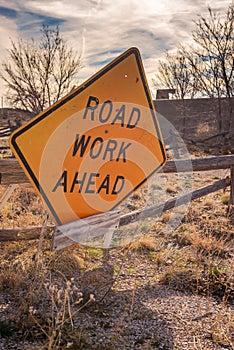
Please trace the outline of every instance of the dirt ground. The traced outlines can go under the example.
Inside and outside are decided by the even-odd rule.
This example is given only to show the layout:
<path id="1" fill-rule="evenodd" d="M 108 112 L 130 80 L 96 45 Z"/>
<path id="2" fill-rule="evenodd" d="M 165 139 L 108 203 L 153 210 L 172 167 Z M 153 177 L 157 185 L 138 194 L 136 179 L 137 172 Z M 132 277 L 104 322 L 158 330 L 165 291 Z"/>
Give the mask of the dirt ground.
<path id="1" fill-rule="evenodd" d="M 38 257 L 38 240 L 10 242 L 1 242 L 0 299 L 0 349 L 95 349 L 106 350 L 110 349 L 215 350 L 234 349 L 234 229 L 227 214 L 230 193 L 229 188 L 225 191 L 219 191 L 196 200 L 180 210 L 166 212 L 151 222 L 150 227 L 144 228 L 140 239 L 129 244 L 108 250 L 78 245 L 55 252 L 51 252 L 52 231 L 48 229 Z M 37 226 L 43 225 L 46 215 L 41 201 L 30 186 L 18 186 L 0 213 L 1 228 Z M 164 193 L 163 200 L 180 195 L 183 186 L 188 185 L 188 177 L 180 179 L 175 175 L 165 174 L 162 178 Z M 228 170 L 195 173 L 192 183 L 193 188 L 199 188 L 229 175 Z M 140 193 L 128 201 L 127 207 L 130 211 L 145 205 L 144 193 Z M 4 192 L 6 187 L 0 186 L 0 197 Z M 194 151 L 193 157 L 201 156 L 200 152 Z"/>

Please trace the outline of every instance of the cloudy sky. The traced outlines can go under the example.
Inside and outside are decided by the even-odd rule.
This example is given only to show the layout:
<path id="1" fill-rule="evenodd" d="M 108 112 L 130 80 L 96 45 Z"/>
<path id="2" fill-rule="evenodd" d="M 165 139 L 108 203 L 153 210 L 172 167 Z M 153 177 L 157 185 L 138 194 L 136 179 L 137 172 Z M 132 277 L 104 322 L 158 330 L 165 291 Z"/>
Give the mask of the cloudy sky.
<path id="1" fill-rule="evenodd" d="M 208 4 L 217 12 L 225 12 L 231 0 L 124 0 L 36 0 L 0 0 L 0 56 L 2 60 L 6 56 L 10 43 L 10 39 L 16 39 L 20 37 L 27 39 L 39 37 L 40 27 L 44 24 L 53 26 L 59 24 L 62 34 L 76 50 L 82 53 L 84 66 L 78 77 L 80 83 L 88 78 L 113 59 L 130 47 L 135 46 L 139 48 L 142 56 L 149 84 L 151 87 L 151 81 L 157 68 L 157 59 L 163 56 L 164 50 L 171 50 L 180 43 L 190 40 L 194 24 L 192 20 L 196 20 L 199 14 L 207 14 Z M 0 97 L 4 94 L 3 88 L 0 84 Z M 152 94 L 156 93 L 152 90 Z"/>

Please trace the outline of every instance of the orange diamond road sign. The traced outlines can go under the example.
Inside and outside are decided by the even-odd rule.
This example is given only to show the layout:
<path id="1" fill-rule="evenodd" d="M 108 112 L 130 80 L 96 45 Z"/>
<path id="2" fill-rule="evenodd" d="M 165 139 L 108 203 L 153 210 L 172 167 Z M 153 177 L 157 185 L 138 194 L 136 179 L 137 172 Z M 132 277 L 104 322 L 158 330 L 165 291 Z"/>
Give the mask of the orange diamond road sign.
<path id="1" fill-rule="evenodd" d="M 114 209 L 135 190 L 140 186 L 165 163 L 165 152 L 153 103 L 151 98 L 139 52 L 137 48 L 131 48 L 114 60 L 75 90 L 31 120 L 12 134 L 10 140 L 11 148 L 34 187 L 43 199 L 47 209 L 57 224 L 61 225 L 82 218 Z"/>

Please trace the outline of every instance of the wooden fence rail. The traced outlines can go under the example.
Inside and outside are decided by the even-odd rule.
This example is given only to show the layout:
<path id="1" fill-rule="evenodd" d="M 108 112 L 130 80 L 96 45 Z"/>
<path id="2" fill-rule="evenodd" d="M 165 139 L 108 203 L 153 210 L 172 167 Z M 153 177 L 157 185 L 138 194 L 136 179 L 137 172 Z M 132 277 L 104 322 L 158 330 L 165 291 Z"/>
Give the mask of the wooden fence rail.
<path id="1" fill-rule="evenodd" d="M 163 173 L 185 172 L 189 172 L 193 171 L 196 172 L 201 171 L 205 171 L 221 169 L 230 169 L 234 164 L 234 155 L 227 155 L 223 156 L 202 158 L 182 160 L 168 161 L 165 165 L 162 170 Z M 28 183 L 29 181 L 21 167 L 16 159 L 0 159 L 0 185 L 6 185 L 15 184 Z"/>
<path id="2" fill-rule="evenodd" d="M 139 220 L 143 218 L 161 213 L 200 197 L 224 188 L 231 185 L 229 208 L 230 208 L 230 217 L 234 222 L 234 155 L 229 155 L 225 156 L 204 158 L 200 158 L 189 160 L 184 160 L 168 161 L 162 170 L 163 173 L 196 172 L 223 169 L 230 169 L 230 174 L 226 179 L 222 179 L 212 184 L 186 194 L 180 197 L 174 198 L 169 200 L 163 204 L 146 208 L 140 211 L 137 211 L 123 215 L 119 217 L 119 226 L 123 226 L 131 222 Z M 2 159 L 0 162 L 0 184 L 8 186 L 10 185 L 28 183 L 28 180 L 16 159 Z M 41 231 L 41 227 L 30 227 L 28 228 L 4 229 L 0 229 L 0 241 L 23 240 L 34 239 L 39 237 Z M 73 243 L 71 239 L 63 235 L 58 235 L 53 242 L 54 249 L 60 249 Z M 55 227 L 50 227 L 50 232 L 55 230 L 58 231 Z M 105 219 L 104 226 L 108 226 L 108 220 Z M 6 199 L 6 196 L 1 197 Z"/>

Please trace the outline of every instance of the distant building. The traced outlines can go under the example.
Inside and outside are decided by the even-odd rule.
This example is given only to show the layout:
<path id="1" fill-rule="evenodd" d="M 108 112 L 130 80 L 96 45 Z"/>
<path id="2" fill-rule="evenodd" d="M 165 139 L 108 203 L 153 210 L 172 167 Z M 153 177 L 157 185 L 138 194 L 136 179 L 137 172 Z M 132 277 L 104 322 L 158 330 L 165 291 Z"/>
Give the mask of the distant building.
<path id="1" fill-rule="evenodd" d="M 175 89 L 158 89 L 156 92 L 156 99 L 168 99 L 170 98 L 169 94 L 175 94 Z"/>

